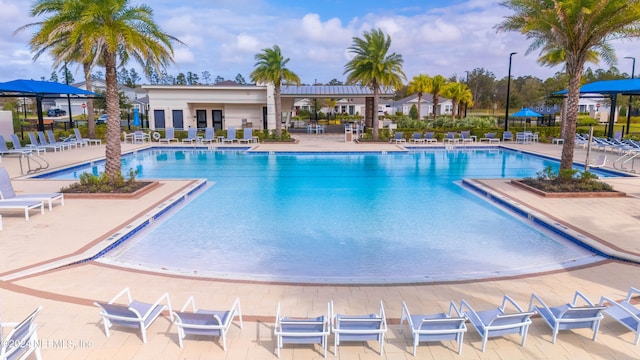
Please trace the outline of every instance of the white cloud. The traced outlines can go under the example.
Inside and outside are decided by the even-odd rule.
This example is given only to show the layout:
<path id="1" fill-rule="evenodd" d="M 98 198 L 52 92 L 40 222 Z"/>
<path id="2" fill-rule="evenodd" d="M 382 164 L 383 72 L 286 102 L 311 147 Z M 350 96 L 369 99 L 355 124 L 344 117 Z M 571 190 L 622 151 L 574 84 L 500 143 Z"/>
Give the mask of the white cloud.
<path id="1" fill-rule="evenodd" d="M 460 40 L 462 36 L 460 29 L 455 25 L 447 23 L 441 19 L 436 19 L 434 23 L 430 24 L 425 24 L 421 27 L 420 32 L 422 36 L 421 38 L 427 42 L 434 43 L 443 43 L 447 44 L 454 43 Z"/>
<path id="2" fill-rule="evenodd" d="M 260 50 L 260 41 L 255 37 L 244 33 L 240 34 L 236 37 L 236 47 L 239 51 L 246 52 L 255 53 Z"/>
<path id="3" fill-rule="evenodd" d="M 168 69 L 169 73 L 192 71 L 200 74 L 204 69 L 215 75 L 233 79 L 238 72 L 247 77 L 254 67 L 254 55 L 263 49 L 278 44 L 286 57 L 291 59 L 289 67 L 299 75 L 306 84 L 316 80 L 326 83 L 333 78 L 344 80 L 344 65 L 350 58 L 347 48 L 352 44 L 352 37 L 379 27 L 392 38 L 392 50 L 404 57 L 404 72 L 410 78 L 419 73 L 450 75 L 455 73 L 461 76 L 466 69 L 483 68 L 494 73 L 499 78 L 506 76 L 510 51 L 517 51 L 518 55 L 514 57 L 512 73 L 516 76 L 532 75 L 544 78 L 551 75 L 560 68 L 547 69 L 536 64 L 537 53 L 524 56 L 530 42 L 517 32 L 497 33 L 494 26 L 503 20 L 508 11 L 494 0 L 469 0 L 453 5 L 444 2 L 437 8 L 420 10 L 423 6 L 407 9 L 377 10 L 374 5 L 363 9 L 359 17 L 345 18 L 339 6 L 335 7 L 335 13 L 307 10 L 308 3 L 297 2 L 285 5 L 275 5 L 266 0 L 222 0 L 214 2 L 203 0 L 185 0 L 179 3 L 167 0 L 153 0 L 154 18 L 165 31 L 183 41 L 187 46 L 175 44 L 175 64 Z M 27 43 L 31 35 L 29 31 L 13 36 L 14 29 L 35 21 L 28 16 L 30 1 L 0 0 L 0 49 L 0 82 L 20 77 L 37 78 L 51 75 L 50 59 L 45 56 L 34 64 Z M 621 42 L 613 42 L 620 60 L 619 69 L 630 72 L 631 64 L 623 56 L 633 56 L 638 41 Z"/>
<path id="4" fill-rule="evenodd" d="M 196 57 L 193 52 L 189 49 L 185 47 L 179 47 L 181 48 L 174 49 L 174 61 L 177 63 L 192 63 L 194 62 Z"/>
<path id="5" fill-rule="evenodd" d="M 343 27 L 341 21 L 337 18 L 332 18 L 325 22 L 322 22 L 318 14 L 306 14 L 301 21 L 301 28 L 303 33 L 307 39 L 315 42 L 328 43 L 341 43 L 344 38 L 348 38 L 352 35 L 349 29 Z"/>

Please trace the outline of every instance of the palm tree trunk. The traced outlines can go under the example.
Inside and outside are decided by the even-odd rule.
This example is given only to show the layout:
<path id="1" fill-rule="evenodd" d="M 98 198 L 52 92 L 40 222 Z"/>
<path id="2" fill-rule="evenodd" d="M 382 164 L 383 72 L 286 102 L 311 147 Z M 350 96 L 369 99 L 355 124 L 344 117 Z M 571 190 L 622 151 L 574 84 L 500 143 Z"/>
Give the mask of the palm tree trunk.
<path id="1" fill-rule="evenodd" d="M 86 107 L 88 118 L 87 116 L 87 121 L 89 136 L 91 138 L 95 138 L 95 125 L 94 114 L 93 99 L 87 99 L 87 107 Z M 85 86 L 88 91 L 93 91 L 92 86 L 91 69 L 91 65 L 88 63 L 84 63 L 83 67 L 85 79 Z"/>
<path id="2" fill-rule="evenodd" d="M 572 169 L 573 165 L 573 160 L 575 141 L 576 129 L 580 92 L 580 80 L 582 75 L 581 66 L 580 69 L 575 71 L 574 73 L 569 73 L 569 91 L 567 101 L 566 115 L 562 127 L 564 131 L 564 141 L 562 151 L 560 170 L 565 170 Z"/>
<path id="3" fill-rule="evenodd" d="M 433 115 L 434 119 L 437 117 L 438 113 L 438 102 L 439 104 L 438 96 L 437 94 L 433 94 Z"/>
<path id="4" fill-rule="evenodd" d="M 452 101 L 452 113 L 451 115 L 452 121 L 455 121 L 455 119 L 457 108 L 457 101 L 453 100 Z"/>
<path id="5" fill-rule="evenodd" d="M 280 85 L 276 84 L 274 87 L 275 112 L 276 122 L 276 139 L 281 140 L 282 138 L 282 122 L 281 99 L 281 92 Z"/>
<path id="6" fill-rule="evenodd" d="M 378 106 L 379 98 L 378 100 L 379 93 L 379 89 L 378 85 L 376 81 L 374 81 L 373 86 L 374 93 L 372 114 L 373 112 L 372 121 L 372 125 L 373 133 L 372 131 L 373 140 L 376 141 L 379 139 L 379 131 L 378 110 Z"/>
<path id="7" fill-rule="evenodd" d="M 106 108 L 108 117 L 107 124 L 106 149 L 106 158 L 105 171 L 108 179 L 112 182 L 121 180 L 121 150 L 120 127 L 120 119 L 119 98 L 117 86 L 116 61 L 116 55 L 106 50 L 104 57 L 106 76 Z"/>
<path id="8" fill-rule="evenodd" d="M 417 107 L 418 120 L 421 120 L 421 106 L 422 92 L 418 92 L 418 109 Z"/>

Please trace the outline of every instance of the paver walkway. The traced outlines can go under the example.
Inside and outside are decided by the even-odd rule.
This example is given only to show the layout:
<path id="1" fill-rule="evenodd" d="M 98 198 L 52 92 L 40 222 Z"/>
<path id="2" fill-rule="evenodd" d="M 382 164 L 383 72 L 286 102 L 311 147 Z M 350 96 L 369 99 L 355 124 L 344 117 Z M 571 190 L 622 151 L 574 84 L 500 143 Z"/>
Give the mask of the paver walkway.
<path id="1" fill-rule="evenodd" d="M 379 357 L 377 343 L 352 343 L 341 345 L 336 355 L 330 338 L 329 357 L 344 359 L 413 359 L 408 332 L 401 333 L 397 324 L 402 300 L 406 301 L 413 313 L 439 312 L 447 309 L 449 301 L 465 299 L 479 309 L 497 306 L 503 294 L 507 294 L 526 307 L 531 293 L 535 292 L 553 305 L 570 301 L 575 290 L 580 290 L 595 302 L 603 295 L 622 299 L 630 286 L 640 286 L 640 265 L 609 260 L 592 266 L 514 278 L 424 285 L 378 286 L 311 286 L 240 282 L 171 276 L 107 266 L 92 262 L 13 278 L 18 271 L 33 270 L 56 259 L 63 259 L 97 242 L 174 195 L 191 182 L 186 181 L 163 181 L 159 188 L 137 200 L 89 200 L 67 199 L 64 207 L 56 206 L 53 212 L 32 216 L 28 223 L 21 216 L 3 215 L 4 230 L 0 231 L 0 311 L 0 321 L 19 321 L 40 304 L 44 307 L 37 319 L 44 359 L 274 359 L 273 319 L 278 301 L 288 315 L 308 316 L 323 313 L 329 300 L 334 300 L 338 313 L 376 312 L 379 300 L 383 300 L 391 324 L 383 356 Z M 417 358 L 454 359 L 640 359 L 640 347 L 633 345 L 633 334 L 607 317 L 603 322 L 596 342 L 591 341 L 590 332 L 584 329 L 560 333 L 556 344 L 552 344 L 550 331 L 540 318 L 536 318 L 524 348 L 516 336 L 490 339 L 485 353 L 480 352 L 480 337 L 470 328 L 464 340 L 462 356 L 457 355 L 455 345 L 449 342 L 420 345 Z M 202 308 L 228 308 L 236 297 L 240 298 L 245 319 L 244 330 L 233 326 L 228 339 L 228 351 L 224 353 L 219 342 L 204 338 L 189 338 L 182 349 L 178 346 L 177 332 L 166 316 L 160 319 L 149 329 L 146 345 L 135 331 L 117 330 L 107 339 L 93 301 L 106 301 L 124 287 L 129 287 L 138 300 L 152 302 L 162 293 L 169 292 L 174 309 L 180 307 L 191 294 Z M 515 188 L 502 179 L 484 182 L 500 193 L 631 254 L 640 254 L 637 240 L 640 233 L 640 178 L 619 178 L 608 180 L 631 196 L 623 199 L 544 199 Z M 259 144 L 257 149 L 263 151 L 326 151 L 394 151 L 403 149 L 396 144 L 367 144 L 345 143 L 341 135 L 297 135 L 298 144 Z M 104 145 L 44 155 L 54 168 L 81 162 L 104 156 Z M 15 179 L 13 184 L 18 192 L 56 191 L 67 182 Z M 318 359 L 323 357 L 318 346 L 286 346 L 281 355 L 282 359 Z M 509 146 L 558 157 L 561 147 L 547 144 L 508 145 Z M 14 178 L 20 174 L 16 159 L 4 158 L 3 164 Z M 145 145 L 123 145 L 124 152 Z M 584 153 L 578 149 L 575 160 L 584 159 Z"/>

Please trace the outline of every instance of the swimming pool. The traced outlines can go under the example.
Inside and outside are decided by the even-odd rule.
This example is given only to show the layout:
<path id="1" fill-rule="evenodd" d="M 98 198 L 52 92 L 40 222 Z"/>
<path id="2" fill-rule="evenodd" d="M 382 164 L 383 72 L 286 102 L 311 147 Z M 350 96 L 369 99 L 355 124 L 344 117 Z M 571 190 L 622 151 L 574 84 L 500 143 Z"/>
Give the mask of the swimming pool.
<path id="1" fill-rule="evenodd" d="M 275 154 L 229 151 L 161 150 L 143 151 L 123 157 L 123 170 L 136 169 L 140 178 L 207 178 L 213 185 L 188 204 L 107 255 L 105 261 L 130 266 L 164 270 L 183 274 L 235 279 L 319 283 L 398 283 L 444 281 L 509 275 L 568 267 L 603 259 L 579 246 L 525 223 L 473 194 L 458 184 L 462 178 L 492 178 L 533 176 L 548 165 L 558 167 L 557 161 L 503 149 L 447 150 L 440 149 L 401 153 L 337 153 Z M 72 178 L 84 171 L 101 172 L 101 164 L 56 174 L 56 178 Z"/>

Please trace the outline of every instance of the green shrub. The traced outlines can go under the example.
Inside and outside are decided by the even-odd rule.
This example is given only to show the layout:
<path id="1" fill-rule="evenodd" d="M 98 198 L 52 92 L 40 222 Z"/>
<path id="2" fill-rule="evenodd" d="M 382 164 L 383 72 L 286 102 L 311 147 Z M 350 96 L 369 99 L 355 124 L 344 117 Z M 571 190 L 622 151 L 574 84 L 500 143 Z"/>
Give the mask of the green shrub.
<path id="1" fill-rule="evenodd" d="M 597 176 L 587 171 L 581 172 L 575 169 L 567 169 L 555 172 L 551 166 L 547 166 L 546 168 L 536 174 L 537 178 L 524 178 L 522 182 L 537 189 L 547 192 L 602 192 L 613 191 L 612 186 L 606 183 L 597 180 Z"/>
<path id="2" fill-rule="evenodd" d="M 599 121 L 596 119 L 589 117 L 591 116 L 585 115 L 579 115 L 577 119 L 577 126 L 584 126 L 595 125 L 599 125 Z"/>
<path id="3" fill-rule="evenodd" d="M 429 124 L 427 122 L 409 118 L 405 115 L 403 115 L 397 119 L 396 123 L 399 129 L 409 129 L 422 130 L 427 129 Z"/>
<path id="4" fill-rule="evenodd" d="M 119 178 L 112 180 L 107 177 L 106 172 L 98 176 L 91 173 L 82 173 L 79 177 L 79 182 L 63 188 L 60 191 L 65 192 L 102 193 L 127 193 L 132 192 L 140 188 L 141 184 L 135 181 L 135 177 L 137 174 L 137 170 L 129 169 L 128 177 L 126 180 L 121 174 Z"/>
<path id="5" fill-rule="evenodd" d="M 416 105 L 414 104 L 413 104 L 410 109 L 409 113 L 409 117 L 412 119 L 417 120 L 418 118 L 418 110 Z"/>

